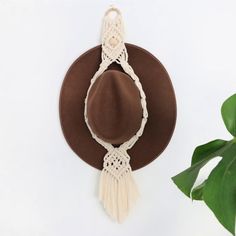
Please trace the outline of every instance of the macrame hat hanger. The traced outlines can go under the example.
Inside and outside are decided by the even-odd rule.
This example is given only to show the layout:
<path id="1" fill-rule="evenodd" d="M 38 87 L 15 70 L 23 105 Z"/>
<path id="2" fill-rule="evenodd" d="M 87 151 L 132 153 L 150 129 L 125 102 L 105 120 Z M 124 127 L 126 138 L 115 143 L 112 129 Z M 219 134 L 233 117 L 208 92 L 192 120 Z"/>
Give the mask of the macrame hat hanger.
<path id="1" fill-rule="evenodd" d="M 85 120 L 93 138 L 108 151 L 104 157 L 103 169 L 101 175 L 100 182 L 99 197 L 109 215 L 120 222 L 121 222 L 128 213 L 130 208 L 136 199 L 138 194 L 137 189 L 131 174 L 131 168 L 129 163 L 130 157 L 126 151 L 131 148 L 142 134 L 148 117 L 146 102 L 146 97 L 139 79 L 128 62 L 128 54 L 123 39 L 124 32 L 123 31 L 123 24 L 120 12 L 118 9 L 111 8 L 105 14 L 103 22 L 102 39 L 102 61 L 98 70 L 93 77 L 85 100 Z M 87 114 L 87 102 L 90 90 L 97 79 L 108 67 L 108 66 L 114 62 L 120 64 L 123 70 L 131 77 L 138 89 L 140 94 L 140 99 L 143 112 L 142 113 L 142 118 L 139 130 L 128 140 L 118 147 L 114 147 L 112 144 L 105 141 L 98 137 L 93 131 L 89 124 Z M 117 15 L 113 18 L 108 14 L 113 10 Z"/>
<path id="2" fill-rule="evenodd" d="M 176 104 L 174 92 L 169 76 L 160 62 L 148 52 L 134 45 L 124 44 L 124 27 L 120 10 L 112 6 L 105 12 L 102 29 L 102 45 L 89 50 L 74 62 L 67 73 L 62 86 L 60 98 L 60 119 L 64 135 L 68 143 L 78 156 L 92 166 L 102 170 L 99 185 L 99 197 L 107 213 L 116 221 L 122 222 L 128 214 L 138 196 L 138 190 L 132 175 L 132 170 L 140 168 L 154 160 L 167 146 L 174 130 L 176 118 Z"/>

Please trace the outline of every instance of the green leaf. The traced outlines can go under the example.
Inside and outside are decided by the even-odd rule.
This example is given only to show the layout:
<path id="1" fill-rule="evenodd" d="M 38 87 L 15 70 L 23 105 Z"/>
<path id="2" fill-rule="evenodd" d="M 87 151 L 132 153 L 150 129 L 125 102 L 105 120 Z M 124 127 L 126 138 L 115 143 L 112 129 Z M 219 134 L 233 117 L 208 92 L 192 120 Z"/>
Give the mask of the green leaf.
<path id="1" fill-rule="evenodd" d="M 191 193 L 191 196 L 193 200 L 203 200 L 203 191 L 206 184 L 206 179 L 205 181 L 193 189 Z"/>
<path id="2" fill-rule="evenodd" d="M 222 159 L 214 169 L 209 176 L 206 182 L 203 193 L 203 198 L 206 203 L 213 212 L 221 224 L 227 229 L 235 236 L 235 232 L 236 202 L 236 143 L 233 142 L 224 152 L 222 155 Z"/>
<path id="3" fill-rule="evenodd" d="M 189 168 L 172 178 L 174 182 L 184 194 L 185 194 L 189 197 L 191 196 L 193 200 L 204 200 L 207 205 L 212 211 L 222 225 L 234 235 L 235 235 L 236 214 L 236 136 L 236 93 L 223 103 L 221 110 L 222 115 L 225 125 L 228 130 L 235 138 L 230 141 L 219 140 L 215 140 L 204 145 L 202 145 L 196 148 L 193 154 L 191 165 Z M 200 170 L 208 161 L 217 156 L 223 157 L 216 167 L 212 171 L 207 179 L 201 184 L 193 189 L 192 189 Z"/>
<path id="4" fill-rule="evenodd" d="M 225 101 L 222 106 L 221 111 L 222 117 L 226 127 L 229 132 L 235 137 L 236 137 L 236 94 L 234 94 Z"/>
<path id="5" fill-rule="evenodd" d="M 208 161 L 215 157 L 220 156 L 221 153 L 227 144 L 228 142 L 226 141 L 217 139 L 206 144 L 197 147 L 194 152 L 193 154 L 191 167 L 190 167 L 176 176 L 172 177 L 172 179 L 174 182 L 183 193 L 189 197 L 190 197 L 191 191 L 194 184 L 196 180 L 200 170 Z"/>

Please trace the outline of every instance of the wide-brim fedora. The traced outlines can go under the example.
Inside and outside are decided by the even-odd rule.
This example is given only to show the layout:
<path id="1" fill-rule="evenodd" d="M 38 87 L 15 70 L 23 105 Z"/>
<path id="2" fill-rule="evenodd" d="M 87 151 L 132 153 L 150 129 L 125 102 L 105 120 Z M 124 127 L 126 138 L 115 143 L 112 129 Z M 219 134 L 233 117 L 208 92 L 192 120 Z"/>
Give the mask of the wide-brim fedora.
<path id="1" fill-rule="evenodd" d="M 159 60 L 148 51 L 135 45 L 125 43 L 129 57 L 128 62 L 135 72 L 139 79 L 146 96 L 148 115 L 148 119 L 144 131 L 142 135 L 131 149 L 128 150 L 128 154 L 131 156 L 130 163 L 133 170 L 141 168 L 153 161 L 161 154 L 168 144 L 172 136 L 175 127 L 177 110 L 176 107 L 176 100 L 174 90 L 169 76 L 166 70 Z M 61 88 L 59 109 L 61 126 L 66 140 L 73 151 L 83 160 L 90 165 L 101 170 L 103 167 L 103 158 L 106 153 L 106 149 L 94 140 L 87 126 L 84 118 L 85 100 L 91 79 L 98 69 L 101 62 L 101 45 L 88 50 L 73 63 L 66 74 Z M 120 65 L 113 63 L 108 67 L 107 71 L 123 71 Z"/>

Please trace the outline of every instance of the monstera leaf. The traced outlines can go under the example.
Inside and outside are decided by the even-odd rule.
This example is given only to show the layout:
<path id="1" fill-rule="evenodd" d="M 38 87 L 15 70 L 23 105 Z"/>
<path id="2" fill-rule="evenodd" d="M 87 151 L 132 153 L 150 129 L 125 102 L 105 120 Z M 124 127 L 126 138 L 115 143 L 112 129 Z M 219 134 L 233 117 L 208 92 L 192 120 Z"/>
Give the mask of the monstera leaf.
<path id="1" fill-rule="evenodd" d="M 194 200 L 203 200 L 212 211 L 223 226 L 235 236 L 236 210 L 236 93 L 223 103 L 221 110 L 223 120 L 227 129 L 233 136 L 232 140 L 228 141 L 217 139 L 197 147 L 194 152 L 192 158 L 191 166 L 187 169 L 172 178 L 174 182 L 183 193 Z M 222 157 L 221 161 L 218 164 L 212 171 L 206 180 L 202 183 L 194 188 L 193 187 L 200 171 L 202 167 L 215 157 Z"/>

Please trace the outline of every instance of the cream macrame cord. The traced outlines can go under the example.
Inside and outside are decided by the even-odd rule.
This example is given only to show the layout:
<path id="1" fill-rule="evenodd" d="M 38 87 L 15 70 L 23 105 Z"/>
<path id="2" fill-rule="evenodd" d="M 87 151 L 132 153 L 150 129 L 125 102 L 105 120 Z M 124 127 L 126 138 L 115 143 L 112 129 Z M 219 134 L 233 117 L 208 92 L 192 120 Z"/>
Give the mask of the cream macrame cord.
<path id="1" fill-rule="evenodd" d="M 128 62 L 128 54 L 124 42 L 124 29 L 120 11 L 116 8 L 112 7 L 106 11 L 103 21 L 102 36 L 102 61 L 97 72 L 94 75 L 89 86 L 85 100 L 85 106 L 84 115 L 87 126 L 93 138 L 108 151 L 104 157 L 103 168 L 100 179 L 99 192 L 99 197 L 103 204 L 105 209 L 110 216 L 119 222 L 122 222 L 127 215 L 130 209 L 138 196 L 138 191 L 135 183 L 132 177 L 132 170 L 129 163 L 130 157 L 126 151 L 131 148 L 142 134 L 148 117 L 146 102 L 146 97 L 139 79 Z M 135 135 L 118 147 L 115 147 L 111 144 L 99 138 L 92 130 L 88 122 L 87 111 L 87 102 L 89 93 L 96 80 L 113 62 L 120 64 L 124 71 L 126 73 L 130 76 L 139 90 L 142 109 L 143 111 L 141 124 L 139 129 Z M 111 19 L 110 12 L 116 13 L 115 17 Z"/>

